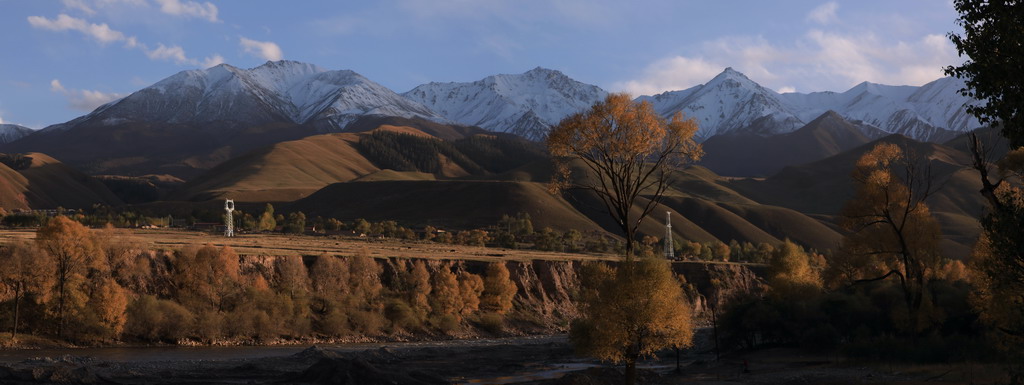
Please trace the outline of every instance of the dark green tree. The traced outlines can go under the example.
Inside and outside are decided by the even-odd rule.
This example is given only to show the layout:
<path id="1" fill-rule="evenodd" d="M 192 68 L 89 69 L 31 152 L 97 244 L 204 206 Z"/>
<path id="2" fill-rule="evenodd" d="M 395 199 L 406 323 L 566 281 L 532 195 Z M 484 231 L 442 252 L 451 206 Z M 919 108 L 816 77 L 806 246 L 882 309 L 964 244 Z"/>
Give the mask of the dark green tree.
<path id="1" fill-rule="evenodd" d="M 961 94 L 984 102 L 967 106 L 967 111 L 978 118 L 981 123 L 991 123 L 1001 125 L 1003 135 L 1007 137 L 1013 149 L 1024 145 L 1024 21 L 1024 2 L 1017 0 L 954 0 L 954 6 L 961 16 L 956 23 L 964 28 L 964 34 L 948 33 L 949 37 L 956 46 L 960 56 L 967 56 L 968 60 L 958 66 L 945 67 L 945 74 L 965 79 L 967 87 L 960 90 Z"/>
<path id="2" fill-rule="evenodd" d="M 288 216 L 283 229 L 285 233 L 300 234 L 304 232 L 306 224 L 306 218 L 305 214 L 301 212 L 297 212 L 291 213 Z"/>

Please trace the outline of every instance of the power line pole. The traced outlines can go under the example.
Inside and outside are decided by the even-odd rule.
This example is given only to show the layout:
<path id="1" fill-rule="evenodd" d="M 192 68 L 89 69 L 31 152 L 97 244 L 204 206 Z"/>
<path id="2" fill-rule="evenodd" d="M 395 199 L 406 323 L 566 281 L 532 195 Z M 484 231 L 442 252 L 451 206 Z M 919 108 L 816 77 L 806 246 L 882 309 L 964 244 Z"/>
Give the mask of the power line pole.
<path id="1" fill-rule="evenodd" d="M 224 237 L 234 237 L 234 226 L 233 213 L 235 206 L 233 200 L 227 199 L 225 202 L 225 232 Z"/>

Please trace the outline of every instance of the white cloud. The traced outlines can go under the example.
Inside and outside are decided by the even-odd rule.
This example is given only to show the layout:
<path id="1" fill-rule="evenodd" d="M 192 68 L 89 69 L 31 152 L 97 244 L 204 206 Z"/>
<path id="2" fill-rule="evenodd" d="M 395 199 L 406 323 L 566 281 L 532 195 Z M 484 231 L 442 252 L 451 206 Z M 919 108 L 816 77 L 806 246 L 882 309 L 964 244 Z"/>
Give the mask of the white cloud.
<path id="1" fill-rule="evenodd" d="M 182 47 L 177 45 L 168 46 L 161 43 L 157 44 L 156 48 L 150 49 L 147 45 L 142 43 L 134 36 L 128 36 L 121 32 L 112 29 L 106 24 L 94 24 L 82 19 L 69 16 L 61 13 L 57 18 L 51 20 L 45 17 L 37 16 L 28 16 L 28 22 L 34 27 L 54 31 L 63 31 L 72 30 L 80 32 L 97 40 L 102 44 L 114 42 L 124 42 L 125 48 L 138 49 L 144 52 L 149 59 L 156 60 L 169 60 L 181 65 L 203 66 L 205 68 L 225 62 L 222 56 L 215 54 L 202 60 L 188 57 Z M 103 0 L 108 2 L 113 1 L 128 2 L 132 0 Z M 276 48 L 274 43 L 263 43 L 269 44 Z M 279 47 L 276 52 L 280 54 Z"/>
<path id="2" fill-rule="evenodd" d="M 96 24 L 90 23 L 83 19 L 72 17 L 65 14 L 60 14 L 57 18 L 52 20 L 45 17 L 37 16 L 28 16 L 28 21 L 33 27 L 55 31 L 75 30 L 93 38 L 103 44 L 120 41 L 124 41 L 129 39 L 126 35 L 119 31 L 113 30 L 106 24 Z M 129 41 L 134 44 L 134 37 Z"/>
<path id="3" fill-rule="evenodd" d="M 878 38 L 875 34 L 855 31 L 847 33 L 827 32 L 815 29 L 807 32 L 795 41 L 784 46 L 771 43 L 760 37 L 726 37 L 698 44 L 697 55 L 680 55 L 664 58 L 651 63 L 634 79 L 615 83 L 609 88 L 639 94 L 651 94 L 672 90 L 681 90 L 707 81 L 727 67 L 733 67 L 761 85 L 784 92 L 798 89 L 804 92 L 826 90 L 843 91 L 863 81 L 896 85 L 920 85 L 944 76 L 941 67 L 959 62 L 953 45 L 941 35 L 928 35 L 905 41 Z"/>
<path id="4" fill-rule="evenodd" d="M 158 44 L 158 46 L 154 49 L 146 51 L 147 57 L 154 60 L 172 60 L 178 64 L 184 64 L 189 63 L 189 59 L 186 57 L 184 49 L 181 47 L 176 45 L 172 46 L 166 46 L 162 44 Z"/>
<path id="5" fill-rule="evenodd" d="M 209 2 L 205 2 L 201 3 L 187 0 L 183 1 L 177 0 L 156 0 L 160 5 L 161 12 L 172 15 L 190 17 L 204 19 L 213 22 L 219 22 L 218 17 L 218 8 L 213 4 Z"/>
<path id="6" fill-rule="evenodd" d="M 784 93 L 791 93 L 796 92 L 795 88 L 791 86 L 783 86 L 779 88 L 778 88 L 777 92 L 781 94 Z"/>
<path id="7" fill-rule="evenodd" d="M 283 57 L 283 53 L 279 46 L 275 43 L 267 41 L 267 42 L 252 40 L 244 37 L 240 37 L 240 43 L 245 52 L 266 60 L 273 61 L 281 60 Z"/>
<path id="8" fill-rule="evenodd" d="M 50 81 L 51 91 L 56 92 L 63 93 L 67 93 L 67 91 L 63 86 L 58 79 L 54 79 Z"/>
<path id="9" fill-rule="evenodd" d="M 1 115 L 0 117 L 0 124 L 4 124 L 4 121 Z"/>
<path id="10" fill-rule="evenodd" d="M 648 95 L 671 90 L 680 90 L 694 86 L 710 79 L 717 74 L 724 68 L 721 64 L 709 62 L 701 58 L 689 58 L 681 56 L 675 56 L 654 62 L 645 69 L 643 79 L 617 83 L 611 88 L 625 91 L 633 95 Z"/>
<path id="11" fill-rule="evenodd" d="M 91 111 L 104 104 L 123 97 L 124 95 L 116 93 L 106 93 L 94 90 L 88 90 L 66 89 L 58 79 L 53 79 L 50 83 L 51 91 L 62 94 L 67 98 L 69 106 L 75 109 L 86 111 Z"/>
<path id="12" fill-rule="evenodd" d="M 831 1 L 815 8 L 807 15 L 807 19 L 823 25 L 838 21 L 837 14 L 838 5 L 835 1 Z"/>
<path id="13" fill-rule="evenodd" d="M 225 62 L 224 58 L 218 54 L 216 54 L 203 60 L 201 64 L 202 68 L 209 68 L 221 64 Z"/>
<path id="14" fill-rule="evenodd" d="M 97 12 L 87 5 L 84 0 L 62 0 L 62 2 L 66 8 L 71 9 L 75 9 L 89 15 L 93 15 Z"/>

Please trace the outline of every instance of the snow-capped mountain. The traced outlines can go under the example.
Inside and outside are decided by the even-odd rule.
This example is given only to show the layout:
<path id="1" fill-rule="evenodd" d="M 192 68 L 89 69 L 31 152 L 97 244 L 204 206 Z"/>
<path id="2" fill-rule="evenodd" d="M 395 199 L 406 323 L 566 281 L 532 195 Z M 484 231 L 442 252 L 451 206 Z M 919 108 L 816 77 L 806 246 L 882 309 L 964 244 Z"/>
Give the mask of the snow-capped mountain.
<path id="1" fill-rule="evenodd" d="M 521 74 L 506 74 L 489 76 L 477 81 L 465 83 L 430 83 L 421 85 L 403 94 L 406 98 L 421 103 L 452 121 L 468 125 L 474 125 L 494 131 L 508 132 L 536 140 L 544 138 L 551 127 L 567 116 L 586 109 L 606 96 L 607 92 L 596 86 L 582 83 L 572 79 L 558 71 L 538 67 Z"/>
<path id="2" fill-rule="evenodd" d="M 423 118 L 438 121 L 445 120 L 423 106 L 400 96 L 392 91 L 350 70 L 329 71 L 310 64 L 284 60 L 265 64 L 251 69 L 241 69 L 224 63 L 208 69 L 183 71 L 125 97 L 102 106 L 86 116 L 48 129 L 56 129 L 72 126 L 82 121 L 97 121 L 101 124 L 118 124 L 126 122 L 157 122 L 175 124 L 217 123 L 227 125 L 251 126 L 275 122 L 312 123 L 321 131 L 338 131 L 357 118 L 366 115 L 380 115 Z"/>
<path id="3" fill-rule="evenodd" d="M 938 142 L 949 139 L 960 133 L 980 127 L 979 122 L 967 113 L 963 105 L 972 101 L 956 92 L 963 87 L 962 79 L 942 78 L 919 87 L 909 86 L 891 86 L 864 82 L 844 92 L 785 93 L 779 94 L 758 84 L 732 68 L 728 68 L 706 84 L 679 91 L 671 91 L 652 96 L 642 96 L 637 99 L 651 102 L 657 111 L 667 117 L 681 111 L 688 117 L 696 117 L 700 126 L 697 136 L 702 141 L 719 134 L 734 133 L 755 133 L 764 136 L 791 132 L 830 110 L 837 112 L 844 118 L 862 125 L 877 128 L 886 133 L 897 133 L 919 140 Z"/>
<path id="4" fill-rule="evenodd" d="M 14 124 L 0 124 L 0 145 L 14 141 L 32 133 L 36 131 L 29 128 Z"/>
<path id="5" fill-rule="evenodd" d="M 667 117 L 681 111 L 685 116 L 696 118 L 700 127 L 696 135 L 701 141 L 716 135 L 741 131 L 754 131 L 763 135 L 770 135 L 790 132 L 804 125 L 806 122 L 796 117 L 791 108 L 778 98 L 778 94 L 752 81 L 741 73 L 730 68 L 726 69 L 706 84 L 679 91 L 672 91 L 653 96 L 642 96 L 637 99 L 651 102 L 656 111 Z"/>

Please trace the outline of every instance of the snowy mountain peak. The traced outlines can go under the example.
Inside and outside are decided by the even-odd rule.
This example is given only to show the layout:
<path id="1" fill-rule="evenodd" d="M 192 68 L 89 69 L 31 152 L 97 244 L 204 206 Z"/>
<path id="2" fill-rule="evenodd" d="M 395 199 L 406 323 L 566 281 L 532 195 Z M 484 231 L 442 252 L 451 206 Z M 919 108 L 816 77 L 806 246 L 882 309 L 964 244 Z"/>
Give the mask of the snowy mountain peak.
<path id="1" fill-rule="evenodd" d="M 407 98 L 425 105 L 448 119 L 464 124 L 477 126 L 495 131 L 508 132 L 538 140 L 545 137 L 549 128 L 568 115 L 584 110 L 605 97 L 608 93 L 596 86 L 581 83 L 556 70 L 537 67 L 521 74 L 505 74 L 489 76 L 477 81 L 462 83 L 429 83 L 421 85 L 403 94 Z"/>
<path id="2" fill-rule="evenodd" d="M 225 122 L 238 125 L 258 125 L 273 122 L 287 122 L 301 124 L 312 124 L 322 131 L 339 131 L 361 115 L 382 115 L 423 118 L 438 121 L 445 120 L 424 106 L 407 99 L 351 70 L 329 71 L 315 65 L 294 61 L 282 60 L 267 62 L 255 68 L 242 69 L 224 63 L 204 70 L 182 71 L 93 112 L 87 117 L 102 124 L 114 124 L 133 121 L 157 121 L 169 123 L 198 124 L 213 122 Z"/>
<path id="3" fill-rule="evenodd" d="M 27 127 L 15 124 L 6 124 L 0 123 L 0 144 L 4 144 L 12 142 L 32 133 L 35 131 Z"/>
<path id="4" fill-rule="evenodd" d="M 667 117 L 677 112 L 682 112 L 685 116 L 696 118 L 700 127 L 696 135 L 699 140 L 705 140 L 715 135 L 726 133 L 733 133 L 751 129 L 762 135 L 770 135 L 790 132 L 802 126 L 802 122 L 791 112 L 791 108 L 780 100 L 777 93 L 761 86 L 741 73 L 729 67 L 705 84 L 681 91 L 666 92 L 652 97 L 641 97 L 637 100 L 646 100 L 652 103 L 656 111 Z"/>
<path id="5" fill-rule="evenodd" d="M 643 96 L 637 99 L 650 101 L 659 113 L 668 116 L 680 111 L 699 120 L 700 128 L 697 135 L 699 140 L 705 140 L 717 134 L 739 132 L 748 132 L 763 135 L 774 135 L 793 131 L 830 110 L 847 120 L 858 121 L 868 130 L 876 128 L 887 133 L 898 133 L 920 140 L 941 141 L 961 132 L 980 127 L 976 120 L 965 112 L 963 104 L 970 101 L 956 92 L 963 84 L 955 79 L 943 78 L 920 87 L 908 86 L 894 86 L 863 82 L 844 92 L 785 93 L 779 94 L 762 86 L 730 67 L 705 84 L 681 91 L 672 91 L 653 96 Z"/>

